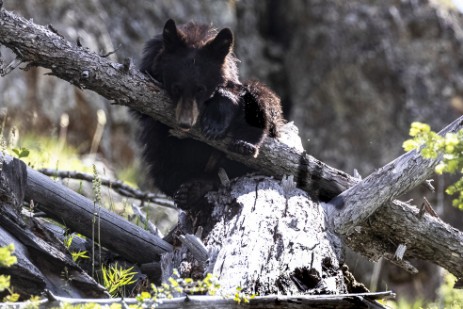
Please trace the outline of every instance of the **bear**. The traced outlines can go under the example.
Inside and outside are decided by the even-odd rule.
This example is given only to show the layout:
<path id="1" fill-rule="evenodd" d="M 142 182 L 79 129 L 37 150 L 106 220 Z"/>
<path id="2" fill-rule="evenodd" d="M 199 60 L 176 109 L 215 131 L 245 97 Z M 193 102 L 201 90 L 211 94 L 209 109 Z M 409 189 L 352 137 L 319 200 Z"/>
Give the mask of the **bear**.
<path id="1" fill-rule="evenodd" d="M 232 32 L 228 27 L 218 31 L 208 25 L 191 22 L 179 26 L 171 19 L 165 23 L 163 32 L 146 42 L 140 66 L 141 71 L 161 83 L 174 105 L 177 130 L 188 132 L 193 126 L 199 126 L 202 133 L 207 139 L 220 139 L 227 135 L 233 137 L 228 150 L 248 156 L 257 156 L 260 146 L 267 136 L 274 138 L 279 137 L 279 130 L 285 122 L 279 97 L 263 84 L 257 81 L 241 83 L 238 76 L 237 59 L 233 52 L 234 37 Z M 170 134 L 171 128 L 148 116 L 133 110 L 133 114 L 139 119 L 139 141 L 143 147 L 143 157 L 155 186 L 169 196 L 173 197 L 178 207 L 185 209 L 191 207 L 209 191 L 216 189 L 220 184 L 218 174 L 219 169 L 223 167 L 230 179 L 255 171 L 245 165 L 227 158 L 225 154 L 206 144 L 192 139 L 175 137 Z"/>

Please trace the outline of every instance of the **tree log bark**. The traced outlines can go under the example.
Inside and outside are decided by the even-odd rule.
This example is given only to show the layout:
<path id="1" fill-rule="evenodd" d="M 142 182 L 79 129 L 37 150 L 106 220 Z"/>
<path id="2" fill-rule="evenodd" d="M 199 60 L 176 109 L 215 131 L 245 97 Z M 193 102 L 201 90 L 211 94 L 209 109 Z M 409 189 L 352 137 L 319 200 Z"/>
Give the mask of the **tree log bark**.
<path id="1" fill-rule="evenodd" d="M 172 246 L 158 237 L 129 222 L 116 214 L 105 209 L 79 194 L 50 179 L 46 176 L 28 167 L 27 168 L 27 180 L 25 186 L 25 196 L 26 200 L 34 202 L 38 209 L 42 210 L 49 216 L 72 230 L 77 232 L 89 238 L 92 238 L 92 230 L 100 229 L 101 240 L 99 240 L 102 246 L 106 247 L 119 254 L 128 260 L 139 263 L 143 263 L 150 262 L 161 254 L 172 250 Z M 4 165 L 14 160 L 6 154 L 4 157 Z M 94 234 L 95 242 L 98 242 L 97 236 Z"/>
<path id="2" fill-rule="evenodd" d="M 463 255 L 463 233 L 438 219 L 429 215 L 420 215 L 417 208 L 393 199 L 409 191 L 430 177 L 434 173 L 434 169 L 440 159 L 424 159 L 417 151 L 412 151 L 403 155 L 372 174 L 356 185 L 347 190 L 329 202 L 327 209 L 332 220 L 332 227 L 339 233 L 345 236 L 346 244 L 358 252 L 363 254 L 373 260 L 377 260 L 382 256 L 394 263 L 412 272 L 417 272 L 408 262 L 400 261 L 395 257 L 394 253 L 399 243 L 407 246 L 405 258 L 409 259 L 414 258 L 429 260 L 448 270 L 457 277 L 463 277 L 462 259 Z M 457 132 L 463 127 L 463 117 L 460 117 L 440 131 L 439 134 L 444 135 L 449 132 Z"/>
<path id="3" fill-rule="evenodd" d="M 458 278 L 463 277 L 462 259 L 463 255 L 463 233 L 429 214 L 420 214 L 419 209 L 399 201 L 394 201 L 388 203 L 361 225 L 355 228 L 355 232 L 344 238 L 347 244 L 354 250 L 374 260 L 382 256 L 393 263 L 411 272 L 417 272 L 406 260 L 402 260 L 394 255 L 398 245 L 403 244 L 407 248 L 404 259 L 420 259 L 430 261 L 446 269 Z M 411 266 L 411 269 L 406 269 Z"/>
<path id="4" fill-rule="evenodd" d="M 279 181 L 261 176 L 235 178 L 229 187 L 222 187 L 218 192 L 210 192 L 207 197 L 211 207 L 205 214 L 200 212 L 188 214 L 188 224 L 180 225 L 181 233 L 190 233 L 203 227 L 204 243 L 208 257 L 198 259 L 189 254 L 189 259 L 185 259 L 186 249 L 178 246 L 174 251 L 163 256 L 163 264 L 171 268 L 164 271 L 164 276 L 169 276 L 172 268 L 178 269 L 182 277 L 196 277 L 208 272 L 214 274 L 220 283 L 219 293 L 223 295 L 234 295 L 237 287 L 242 287 L 242 292 L 261 295 L 280 294 L 284 295 L 337 294 L 352 292 L 366 292 L 366 288 L 353 291 L 344 278 L 346 269 L 342 266 L 344 260 L 341 240 L 326 228 L 324 212 L 319 202 L 311 197 L 305 192 L 295 187 L 295 183 L 287 180 Z M 202 216 L 212 214 L 205 223 Z"/>
<path id="5" fill-rule="evenodd" d="M 323 209 L 317 200 L 312 200 L 304 191 L 282 185 L 278 181 L 260 177 L 238 179 L 230 188 L 208 194 L 209 202 L 214 205 L 210 225 L 204 228 L 208 231 L 205 241 L 206 248 L 217 250 L 213 272 L 222 284 L 221 288 L 229 292 L 240 286 L 244 288 L 246 292 L 260 295 L 279 294 L 287 295 L 306 294 L 334 294 L 347 292 L 340 264 L 343 259 L 340 240 L 326 229 Z"/>
<path id="6" fill-rule="evenodd" d="M 0 274 L 11 275 L 11 284 L 14 291 L 27 298 L 33 295 L 39 295 L 45 288 L 59 295 L 73 297 L 103 297 L 107 296 L 103 288 L 74 262 L 62 243 L 57 241 L 47 233 L 41 224 L 32 217 L 25 221 L 21 215 L 22 201 L 24 197 L 27 180 L 26 166 L 22 161 L 10 158 L 5 160 L 0 152 L 0 247 L 11 244 L 15 246 L 14 254 L 17 258 L 17 263 L 7 268 L 0 267 Z M 63 276 L 64 272 L 68 276 Z M 0 293 L 0 299 L 3 298 Z"/>

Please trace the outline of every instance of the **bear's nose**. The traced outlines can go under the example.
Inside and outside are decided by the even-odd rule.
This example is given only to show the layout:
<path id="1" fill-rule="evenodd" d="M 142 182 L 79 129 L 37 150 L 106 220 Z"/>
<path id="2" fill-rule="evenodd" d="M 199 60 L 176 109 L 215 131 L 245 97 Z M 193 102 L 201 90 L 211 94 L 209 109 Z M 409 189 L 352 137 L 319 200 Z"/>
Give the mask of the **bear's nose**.
<path id="1" fill-rule="evenodd" d="M 184 123 L 179 123 L 179 127 L 182 131 L 187 132 L 191 129 L 192 126 L 190 124 Z"/>

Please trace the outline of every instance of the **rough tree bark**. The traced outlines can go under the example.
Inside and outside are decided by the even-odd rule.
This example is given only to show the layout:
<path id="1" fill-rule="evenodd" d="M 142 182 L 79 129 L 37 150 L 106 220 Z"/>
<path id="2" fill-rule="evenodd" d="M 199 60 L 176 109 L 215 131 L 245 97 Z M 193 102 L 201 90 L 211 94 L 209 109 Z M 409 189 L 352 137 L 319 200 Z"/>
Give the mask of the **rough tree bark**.
<path id="1" fill-rule="evenodd" d="M 126 105 L 139 110 L 173 127 L 173 113 L 168 99 L 162 91 L 139 72 L 131 66 L 129 60 L 124 64 L 115 63 L 77 46 L 73 46 L 53 31 L 32 23 L 3 10 L 0 14 L 0 42 L 14 51 L 19 58 L 30 66 L 42 66 L 51 70 L 51 74 L 66 80 L 79 87 L 93 90 L 118 104 Z M 318 225 L 309 227 L 311 220 L 306 220 L 303 225 L 298 219 L 307 217 L 309 212 L 316 216 L 320 211 L 317 200 L 300 202 L 298 198 L 279 189 L 274 184 L 266 183 L 263 190 L 247 189 L 252 202 L 243 202 L 246 197 L 242 189 L 240 194 L 229 192 L 216 200 L 222 200 L 216 207 L 213 215 L 216 224 L 209 227 L 205 243 L 211 248 L 219 246 L 220 240 L 234 242 L 233 237 L 238 236 L 237 232 L 250 230 L 252 226 L 241 214 L 252 216 L 250 209 L 262 214 L 268 214 L 271 222 L 270 229 L 263 223 L 254 235 L 265 235 L 277 245 L 259 252 L 271 261 L 277 260 L 281 248 L 285 250 L 296 244 L 305 249 L 323 246 L 325 236 L 317 236 L 315 241 L 311 239 L 297 239 L 298 243 L 291 240 L 293 231 L 298 230 L 305 238 L 305 233 L 319 230 L 326 234 L 321 216 L 317 216 Z M 257 159 L 244 158 L 235 154 L 228 154 L 233 158 L 251 166 L 264 173 L 279 177 L 286 175 L 294 175 L 299 187 L 326 200 L 330 199 L 359 182 L 345 173 L 334 169 L 308 155 L 270 139 L 264 145 Z M 430 227 L 443 230 L 446 235 L 451 235 L 454 241 L 448 246 L 452 248 L 459 246 L 463 241 L 461 232 L 449 229 L 447 225 L 437 220 L 431 220 L 425 215 L 423 221 L 408 220 L 411 212 L 408 208 L 391 206 L 376 210 L 375 217 L 386 218 L 400 227 L 407 225 L 412 230 L 430 221 Z M 305 262 L 297 261 L 282 278 L 281 282 L 289 283 L 287 287 L 281 287 L 283 292 L 317 289 L 312 280 L 320 276 L 319 272 L 315 275 L 305 272 L 310 269 L 323 270 L 323 261 L 318 257 Z M 401 235 L 398 228 L 384 231 L 385 223 L 378 219 L 378 224 L 368 226 L 369 236 L 374 244 L 372 252 L 359 250 L 370 257 L 379 254 L 392 254 L 389 245 L 385 245 L 384 239 L 408 237 L 413 241 L 415 234 Z M 218 249 L 218 255 L 209 251 L 209 256 L 215 256 L 214 271 L 221 273 L 221 267 L 232 261 L 232 253 Z M 220 141 L 206 141 L 197 130 L 192 130 L 190 137 L 203 141 L 225 152 L 227 147 L 227 139 Z M 252 291 L 266 284 L 264 276 L 240 278 L 249 284 L 246 288 Z M 248 244 L 237 240 L 239 251 L 250 257 L 256 250 L 248 251 L 252 237 L 245 235 L 249 240 Z M 361 248 L 366 238 L 354 237 L 350 234 L 347 238 L 353 248 Z M 429 256 L 417 246 L 407 252 L 409 256 Z M 453 264 L 447 266 L 450 271 L 460 277 L 462 271 Z M 275 207 L 275 214 L 261 207 L 267 202 Z M 246 266 L 247 272 L 255 267 L 248 257 Z M 355 187 L 364 189 L 368 183 L 364 181 Z M 235 229 L 223 225 L 227 220 L 234 225 Z M 281 265 L 269 263 L 272 268 L 277 270 Z M 228 264 L 227 268 L 241 266 L 238 260 L 234 266 Z M 355 231 L 358 224 L 368 224 L 364 221 L 353 224 Z M 331 248 L 336 247 L 336 241 L 329 241 Z M 359 205 L 351 209 L 360 213 Z M 331 204 L 327 204 L 327 208 L 335 212 Z M 432 230 L 419 230 L 425 233 L 433 233 Z M 350 209 L 350 204 L 346 203 L 343 209 Z M 446 248 L 440 248 L 442 252 L 450 252 Z M 378 185 L 375 189 L 382 190 L 382 184 Z M 351 227 L 348 223 L 346 227 L 347 232 Z M 297 275 L 297 269 L 302 269 L 301 273 Z M 361 231 L 366 231 L 367 227 L 362 227 Z M 364 235 L 357 232 L 354 236 Z M 278 232 L 285 230 L 285 235 Z M 380 234 L 389 236 L 381 238 Z M 403 174 L 404 179 L 410 176 Z M 330 248 L 336 257 L 335 250 Z M 330 277 L 335 278 L 338 272 Z M 390 168 L 392 174 L 396 171 Z M 290 212 L 294 216 L 287 216 Z M 221 263 L 217 262 L 221 256 Z M 339 266 L 332 261 L 332 265 Z M 317 233 L 313 235 L 325 235 Z"/>
<path id="2" fill-rule="evenodd" d="M 168 276 L 175 267 L 189 277 L 198 277 L 205 273 L 214 273 L 221 281 L 221 293 L 233 294 L 239 285 L 245 293 L 262 295 L 277 294 L 289 295 L 312 294 L 333 294 L 353 292 L 352 286 L 347 286 L 341 265 L 343 260 L 342 245 L 340 239 L 326 228 L 324 212 L 320 203 L 298 188 L 290 178 L 280 181 L 261 176 L 237 178 L 216 192 L 209 193 L 208 198 L 211 208 L 201 214 L 191 213 L 186 218 L 187 224 L 180 224 L 181 234 L 186 234 L 201 228 L 207 253 L 203 259 L 193 256 L 189 260 L 185 258 L 185 250 L 181 248 L 163 256 L 163 263 L 169 267 L 164 272 Z M 210 214 L 206 221 L 201 217 Z M 365 288 L 355 292 L 366 292 Z"/>
<path id="3" fill-rule="evenodd" d="M 27 169 L 26 200 L 33 200 L 39 209 L 43 211 L 49 216 L 59 222 L 63 223 L 67 228 L 77 231 L 90 239 L 94 238 L 105 247 L 114 251 L 129 260 L 138 263 L 148 263 L 161 254 L 172 250 L 172 246 L 161 239 L 157 236 L 151 234 L 139 227 L 125 220 L 116 214 L 93 202 L 79 194 L 59 184 L 52 181 L 46 176 L 30 168 Z M 99 226 L 101 239 L 100 240 L 94 232 Z"/>
<path id="4" fill-rule="evenodd" d="M 307 294 L 331 294 L 352 292 L 351 287 L 347 288 L 340 263 L 344 260 L 340 238 L 326 230 L 324 212 L 319 202 L 311 199 L 306 193 L 292 185 L 290 180 L 278 181 L 265 178 L 254 177 L 238 179 L 230 189 L 225 188 L 209 195 L 209 200 L 215 203 L 211 223 L 212 229 L 205 238 L 205 245 L 209 248 L 220 248 L 214 258 L 213 273 L 218 275 L 230 291 L 237 286 L 244 286 L 247 292 L 261 295 L 276 294 L 290 295 Z"/>

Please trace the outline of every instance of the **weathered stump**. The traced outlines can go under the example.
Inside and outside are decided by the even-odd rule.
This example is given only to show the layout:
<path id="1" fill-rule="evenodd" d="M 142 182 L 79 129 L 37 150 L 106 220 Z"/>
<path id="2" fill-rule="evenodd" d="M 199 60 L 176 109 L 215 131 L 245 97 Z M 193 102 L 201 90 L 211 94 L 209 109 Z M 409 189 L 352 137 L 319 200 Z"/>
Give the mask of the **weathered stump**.
<path id="1" fill-rule="evenodd" d="M 296 188 L 290 181 L 279 181 L 265 177 L 254 176 L 241 178 L 232 182 L 230 186 L 208 194 L 208 199 L 212 206 L 212 210 L 208 219 L 196 218 L 196 222 L 205 222 L 203 240 L 209 254 L 209 259 L 205 264 L 190 260 L 190 267 L 185 267 L 185 260 L 180 259 L 176 261 L 179 270 L 192 269 L 201 264 L 203 272 L 212 272 L 219 279 L 222 293 L 228 294 L 241 287 L 245 293 L 262 295 L 277 294 L 291 295 L 300 294 L 328 294 L 348 292 L 345 284 L 341 267 L 342 253 L 340 240 L 326 229 L 323 209 L 318 201 L 310 198 L 306 192 Z M 178 252 L 172 256 L 181 257 Z M 190 218 L 195 216 L 190 213 Z M 201 212 L 203 216 L 207 212 Z"/>

